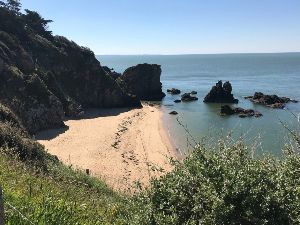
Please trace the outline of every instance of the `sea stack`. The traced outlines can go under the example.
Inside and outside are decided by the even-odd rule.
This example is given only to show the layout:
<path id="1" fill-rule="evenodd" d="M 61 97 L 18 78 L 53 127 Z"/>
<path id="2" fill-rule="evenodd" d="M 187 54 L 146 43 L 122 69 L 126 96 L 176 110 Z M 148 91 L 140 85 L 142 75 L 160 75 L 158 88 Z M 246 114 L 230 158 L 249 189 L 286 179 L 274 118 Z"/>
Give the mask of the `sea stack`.
<path id="1" fill-rule="evenodd" d="M 228 81 L 223 84 L 221 80 L 217 82 L 215 86 L 213 86 L 209 93 L 206 96 L 203 101 L 203 102 L 210 103 L 238 103 L 238 99 L 236 99 L 234 98 L 232 92 L 232 87 L 229 81 Z"/>
<path id="2" fill-rule="evenodd" d="M 156 64 L 148 64 L 139 64 L 135 66 L 129 68 L 125 70 L 125 71 L 121 77 L 121 79 L 126 87 L 127 91 L 132 94 L 137 96 L 139 99 L 143 100 L 154 101 L 158 101 L 165 97 L 165 93 L 162 90 L 162 85 L 160 81 L 161 71 L 161 66 Z"/>

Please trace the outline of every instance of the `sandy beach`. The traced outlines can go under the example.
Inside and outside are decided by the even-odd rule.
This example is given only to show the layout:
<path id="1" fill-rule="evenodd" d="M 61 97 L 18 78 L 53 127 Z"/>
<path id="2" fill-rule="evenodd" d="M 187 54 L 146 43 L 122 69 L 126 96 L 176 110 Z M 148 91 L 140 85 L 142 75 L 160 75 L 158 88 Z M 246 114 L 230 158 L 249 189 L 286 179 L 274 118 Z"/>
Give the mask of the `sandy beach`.
<path id="1" fill-rule="evenodd" d="M 84 170 L 89 169 L 92 176 L 100 177 L 106 181 L 112 188 L 125 191 L 131 189 L 135 186 L 134 182 L 138 181 L 145 187 L 149 182 L 149 178 L 153 176 L 158 176 L 162 174 L 161 169 L 165 171 L 170 171 L 169 158 L 175 156 L 175 152 L 161 121 L 161 111 L 155 106 L 144 105 L 143 108 L 137 109 L 92 109 L 87 111 L 82 119 L 72 119 L 64 121 L 68 128 L 55 129 L 47 130 L 40 133 L 36 137 L 39 143 L 43 144 L 50 154 L 55 155 L 66 164 Z"/>

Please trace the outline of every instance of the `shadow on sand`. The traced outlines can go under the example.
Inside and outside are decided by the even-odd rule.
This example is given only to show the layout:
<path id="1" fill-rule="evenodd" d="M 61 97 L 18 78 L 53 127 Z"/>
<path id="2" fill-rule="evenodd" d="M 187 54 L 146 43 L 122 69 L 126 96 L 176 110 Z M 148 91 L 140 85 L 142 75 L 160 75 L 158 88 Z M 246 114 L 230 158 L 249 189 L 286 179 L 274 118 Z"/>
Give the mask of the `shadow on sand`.
<path id="1" fill-rule="evenodd" d="M 40 132 L 35 135 L 35 139 L 38 140 L 50 140 L 67 131 L 70 128 L 67 126 L 63 126 L 65 127 L 58 128 L 48 129 Z"/>
<path id="2" fill-rule="evenodd" d="M 86 109 L 84 113 L 84 114 L 78 117 L 67 117 L 66 120 L 74 120 L 87 119 L 91 119 L 99 117 L 117 116 L 122 113 L 127 112 L 136 108 L 131 108 L 125 107 L 127 108 L 104 108 L 100 109 L 94 108 Z"/>
<path id="3" fill-rule="evenodd" d="M 127 112 L 135 108 L 105 108 L 101 109 L 91 108 L 92 109 L 87 109 L 84 114 L 79 117 L 66 117 L 65 121 L 70 120 L 76 120 L 93 119 L 99 117 L 117 116 L 118 115 L 122 113 Z M 65 133 L 69 128 L 68 126 L 65 126 L 60 128 L 48 129 L 40 132 L 35 135 L 35 139 L 38 140 L 50 140 L 55 138 L 61 134 Z"/>

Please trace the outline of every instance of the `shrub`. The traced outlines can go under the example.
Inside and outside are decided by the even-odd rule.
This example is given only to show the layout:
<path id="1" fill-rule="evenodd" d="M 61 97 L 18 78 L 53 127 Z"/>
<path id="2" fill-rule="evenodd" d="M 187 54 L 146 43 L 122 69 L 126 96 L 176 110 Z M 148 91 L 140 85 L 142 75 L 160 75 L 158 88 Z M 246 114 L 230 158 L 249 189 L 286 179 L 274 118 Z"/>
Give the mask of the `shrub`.
<path id="1" fill-rule="evenodd" d="M 174 170 L 160 179 L 153 180 L 149 189 L 137 197 L 135 204 L 138 204 L 137 215 L 133 217 L 136 224 L 268 224 L 272 225 L 293 224 L 299 224 L 300 218 L 300 158 L 291 147 L 285 151 L 283 158 L 279 159 L 268 156 L 257 158 L 252 158 L 246 146 L 240 143 L 229 145 L 221 141 L 216 149 L 212 150 L 207 146 L 199 144 L 190 157 L 186 158 L 182 164 L 177 162 Z"/>
<path id="2" fill-rule="evenodd" d="M 12 126 L 19 127 L 19 128 L 24 129 L 23 126 L 20 121 L 18 117 L 8 108 L 0 103 L 0 122 L 10 122 Z"/>
<path id="3" fill-rule="evenodd" d="M 45 160 L 48 158 L 53 158 L 45 151 L 43 146 L 29 138 L 22 130 L 14 126 L 9 122 L 0 123 L 0 148 L 4 146 L 6 150 L 6 154 L 32 165 L 32 166 L 36 166 L 43 170 L 45 170 L 47 166 Z"/>

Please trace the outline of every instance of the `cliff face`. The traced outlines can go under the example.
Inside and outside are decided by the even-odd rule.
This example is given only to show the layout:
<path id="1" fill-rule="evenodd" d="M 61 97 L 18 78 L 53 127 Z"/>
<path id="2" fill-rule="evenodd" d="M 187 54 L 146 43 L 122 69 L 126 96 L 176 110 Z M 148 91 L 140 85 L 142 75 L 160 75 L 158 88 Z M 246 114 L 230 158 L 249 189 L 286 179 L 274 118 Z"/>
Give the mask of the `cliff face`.
<path id="1" fill-rule="evenodd" d="M 161 71 L 161 66 L 154 64 L 139 64 L 129 68 L 125 70 L 123 74 L 120 78 L 126 87 L 129 92 L 135 95 L 142 100 L 151 100 L 153 101 L 160 100 L 166 95 L 162 91 L 162 85 L 160 81 Z"/>
<path id="2" fill-rule="evenodd" d="M 37 32 L 34 26 L 25 19 L 26 15 L 14 12 L 4 7 L 0 7 L 0 101 L 14 112 L 20 119 L 26 128 L 30 133 L 34 133 L 42 129 L 63 126 L 64 115 L 71 116 L 79 115 L 84 107 L 109 107 L 140 106 L 139 100 L 129 94 L 110 76 L 105 72 L 91 50 L 79 46 L 75 43 L 59 36 L 53 36 L 47 31 L 41 32 Z"/>

